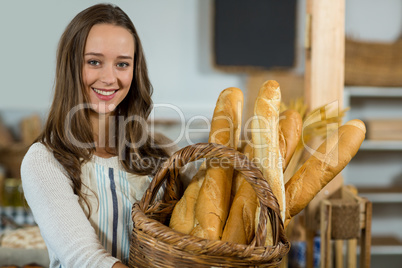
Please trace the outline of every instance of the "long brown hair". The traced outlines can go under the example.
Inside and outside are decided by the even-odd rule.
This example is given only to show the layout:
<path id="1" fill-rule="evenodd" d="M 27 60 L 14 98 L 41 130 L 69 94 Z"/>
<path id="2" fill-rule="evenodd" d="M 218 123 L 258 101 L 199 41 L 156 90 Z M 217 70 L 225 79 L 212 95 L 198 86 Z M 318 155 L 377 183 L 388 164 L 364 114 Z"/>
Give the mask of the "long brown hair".
<path id="1" fill-rule="evenodd" d="M 144 125 L 152 109 L 152 101 L 151 97 L 153 90 L 149 78 L 143 50 L 138 34 L 132 22 L 125 12 L 116 6 L 108 4 L 99 4 L 90 7 L 77 14 L 66 28 L 60 39 L 57 52 L 57 61 L 54 91 L 54 97 L 44 129 L 38 140 L 47 146 L 66 171 L 73 183 L 74 192 L 88 204 L 82 193 L 81 168 L 82 164 L 91 159 L 95 149 L 94 137 L 90 120 L 90 112 L 88 108 L 89 99 L 84 90 L 82 74 L 82 69 L 84 61 L 84 52 L 87 36 L 92 27 L 97 24 L 111 24 L 123 27 L 133 35 L 135 47 L 133 79 L 127 96 L 118 106 L 114 114 L 116 125 L 121 126 L 115 128 L 115 143 L 120 162 L 127 172 L 142 175 L 153 175 L 162 162 L 157 160 L 166 158 L 168 154 L 160 145 L 156 144 Z M 140 140 L 144 140 L 140 144 L 132 145 Z M 145 165 L 143 159 L 147 160 Z"/>

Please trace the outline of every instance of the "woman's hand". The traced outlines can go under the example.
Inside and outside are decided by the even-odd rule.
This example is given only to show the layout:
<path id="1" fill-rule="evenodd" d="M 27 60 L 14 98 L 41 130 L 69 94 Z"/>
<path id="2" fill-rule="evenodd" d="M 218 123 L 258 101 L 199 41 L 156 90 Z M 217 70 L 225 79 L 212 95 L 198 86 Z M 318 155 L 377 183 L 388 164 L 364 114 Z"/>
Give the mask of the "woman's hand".
<path id="1" fill-rule="evenodd" d="M 127 268 L 129 267 L 125 265 L 120 262 L 116 262 L 112 267 L 113 268 Z"/>

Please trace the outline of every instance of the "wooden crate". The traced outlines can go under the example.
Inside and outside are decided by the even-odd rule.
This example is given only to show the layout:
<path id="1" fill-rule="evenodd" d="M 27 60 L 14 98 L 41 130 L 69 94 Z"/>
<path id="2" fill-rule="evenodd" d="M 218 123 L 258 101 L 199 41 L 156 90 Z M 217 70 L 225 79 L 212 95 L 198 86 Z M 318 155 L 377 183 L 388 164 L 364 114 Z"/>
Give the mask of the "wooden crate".
<path id="1" fill-rule="evenodd" d="M 317 220 L 316 229 L 307 229 L 307 259 L 312 259 L 314 254 L 312 248 L 309 249 L 309 243 L 311 246 L 314 237 L 319 229 L 321 243 L 320 248 L 321 268 L 327 268 L 334 267 L 339 268 L 344 267 L 353 268 L 357 268 L 357 247 L 360 243 L 360 258 L 359 262 L 361 268 L 366 268 L 370 267 L 371 257 L 371 231 L 372 203 L 367 199 L 359 196 L 355 187 L 351 186 L 344 186 L 327 199 L 321 200 L 319 211 L 315 218 Z M 312 262 L 306 264 L 308 268 L 313 267 Z M 346 244 L 346 256 L 344 253 L 344 244 Z M 313 218 L 311 214 L 307 219 Z"/>

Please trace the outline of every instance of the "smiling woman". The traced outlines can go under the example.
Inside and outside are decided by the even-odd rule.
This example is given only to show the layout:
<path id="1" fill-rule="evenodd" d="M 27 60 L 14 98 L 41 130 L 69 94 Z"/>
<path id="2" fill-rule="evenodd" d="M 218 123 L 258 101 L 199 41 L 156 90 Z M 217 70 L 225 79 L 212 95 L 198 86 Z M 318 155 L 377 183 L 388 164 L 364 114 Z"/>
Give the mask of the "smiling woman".
<path id="1" fill-rule="evenodd" d="M 78 14 L 67 27 L 60 40 L 58 47 L 54 99 L 43 132 L 25 155 L 21 168 L 21 175 L 25 196 L 37 222 L 47 246 L 52 267 L 125 267 L 128 262 L 131 225 L 131 205 L 141 198 L 156 171 L 176 148 L 166 137 L 148 134 L 146 121 L 152 108 L 152 87 L 148 77 L 146 64 L 140 40 L 131 20 L 118 6 L 100 4 L 88 8 Z"/>
<path id="2" fill-rule="evenodd" d="M 83 81 L 85 93 L 88 97 L 91 109 L 89 110 L 91 121 L 95 127 L 94 134 L 97 139 L 97 146 L 95 154 L 104 157 L 112 157 L 114 149 L 107 142 L 109 138 L 106 132 L 99 130 L 111 127 L 108 124 L 110 115 L 129 93 L 133 76 L 134 42 L 132 34 L 125 28 L 111 24 L 98 24 L 93 26 L 89 32 L 85 45 L 83 73 Z"/>

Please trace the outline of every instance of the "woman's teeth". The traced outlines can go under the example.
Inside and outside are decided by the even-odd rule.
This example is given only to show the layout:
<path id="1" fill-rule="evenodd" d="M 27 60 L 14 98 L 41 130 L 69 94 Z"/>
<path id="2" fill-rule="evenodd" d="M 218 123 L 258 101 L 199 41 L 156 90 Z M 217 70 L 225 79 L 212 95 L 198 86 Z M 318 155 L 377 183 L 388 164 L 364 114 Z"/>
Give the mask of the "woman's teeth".
<path id="1" fill-rule="evenodd" d="M 108 96 L 113 94 L 117 91 L 116 90 L 110 91 L 104 91 L 93 88 L 93 90 L 97 93 L 101 95 Z"/>

